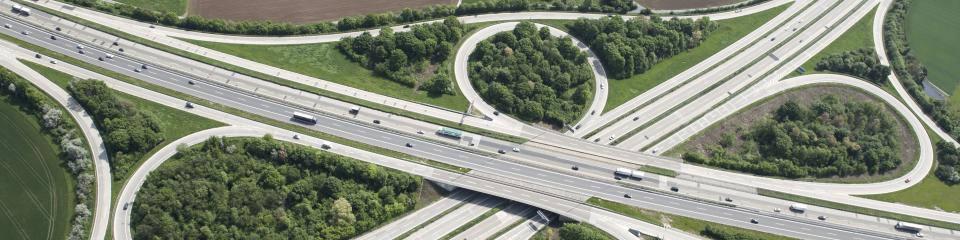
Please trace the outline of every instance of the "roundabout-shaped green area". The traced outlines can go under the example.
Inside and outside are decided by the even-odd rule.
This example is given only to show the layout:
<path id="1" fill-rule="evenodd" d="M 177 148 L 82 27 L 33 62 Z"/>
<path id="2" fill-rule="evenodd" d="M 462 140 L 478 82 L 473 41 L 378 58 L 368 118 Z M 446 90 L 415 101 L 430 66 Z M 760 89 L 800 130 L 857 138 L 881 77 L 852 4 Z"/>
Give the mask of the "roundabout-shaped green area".
<path id="1" fill-rule="evenodd" d="M 524 121 L 536 123 L 544 123 L 557 127 L 577 121 L 593 98 L 593 73 L 587 61 L 587 55 L 574 45 L 570 38 L 553 36 L 547 26 L 539 29 L 532 23 L 523 21 L 512 31 L 498 33 L 491 38 L 480 42 L 470 57 L 468 69 L 471 83 L 484 101 L 495 107 L 498 111 L 515 116 Z"/>
<path id="2" fill-rule="evenodd" d="M 269 137 L 261 138 L 212 138 L 193 147 L 179 147 L 177 155 L 159 167 L 147 178 L 132 207 L 131 227 L 134 233 L 134 239 L 335 239 L 349 239 L 407 212 L 415 207 L 421 185 L 419 177 L 311 148 L 275 140 Z"/>
<path id="3" fill-rule="evenodd" d="M 793 90 L 770 98 L 737 113 L 716 124 L 677 148 L 686 162 L 768 176 L 825 181 L 850 182 L 870 182 L 897 177 L 912 169 L 919 152 L 917 139 L 907 124 L 891 107 L 879 102 L 871 95 L 852 88 L 829 86 L 819 86 Z"/>

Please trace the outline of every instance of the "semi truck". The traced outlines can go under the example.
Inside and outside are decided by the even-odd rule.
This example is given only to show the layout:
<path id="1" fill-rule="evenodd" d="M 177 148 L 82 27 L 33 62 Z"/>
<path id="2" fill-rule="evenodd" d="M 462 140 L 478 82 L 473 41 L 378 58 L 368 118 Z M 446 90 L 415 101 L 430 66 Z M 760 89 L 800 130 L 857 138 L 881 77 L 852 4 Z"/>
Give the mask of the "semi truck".
<path id="1" fill-rule="evenodd" d="M 905 222 L 899 222 L 894 226 L 898 229 L 919 232 L 923 229 L 923 226 L 916 224 Z"/>
<path id="2" fill-rule="evenodd" d="M 618 168 L 615 170 L 615 174 L 621 176 L 643 179 L 645 177 L 645 173 L 637 170 L 633 170 L 626 168 Z"/>

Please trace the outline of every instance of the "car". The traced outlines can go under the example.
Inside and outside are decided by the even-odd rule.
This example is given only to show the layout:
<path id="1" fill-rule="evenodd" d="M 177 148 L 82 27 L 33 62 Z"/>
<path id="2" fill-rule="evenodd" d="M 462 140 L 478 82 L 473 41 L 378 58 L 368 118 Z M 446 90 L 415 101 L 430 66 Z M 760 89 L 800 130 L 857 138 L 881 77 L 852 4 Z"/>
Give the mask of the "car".
<path id="1" fill-rule="evenodd" d="M 633 198 L 628 194 L 627 194 L 622 195 L 626 198 Z"/>
<path id="2" fill-rule="evenodd" d="M 50 63 L 53 64 L 57 64 L 57 61 L 55 60 L 50 60 Z"/>
<path id="3" fill-rule="evenodd" d="M 751 217 L 750 222 L 754 224 L 758 224 L 759 222 L 757 219 L 753 218 L 752 218 Z"/>
<path id="4" fill-rule="evenodd" d="M 61 27 L 56 27 L 55 30 L 57 31 L 61 31 L 62 30 Z"/>
<path id="5" fill-rule="evenodd" d="M 674 192 L 678 192 L 679 190 L 679 188 L 675 186 L 671 187 L 670 190 Z"/>
<path id="6" fill-rule="evenodd" d="M 82 50 L 78 50 L 78 53 L 81 54 L 85 54 L 84 50 L 80 49 Z"/>
<path id="7" fill-rule="evenodd" d="M 639 118 L 639 116 L 637 116 L 633 118 L 633 121 L 637 121 Z"/>
<path id="8" fill-rule="evenodd" d="M 774 210 L 773 211 L 777 213 L 780 213 L 782 211 L 781 208 L 774 208 Z"/>
<path id="9" fill-rule="evenodd" d="M 123 209 L 124 210 L 128 210 L 128 209 L 131 204 L 131 203 L 128 202 L 124 204 Z"/>
<path id="10" fill-rule="evenodd" d="M 619 176 L 614 176 L 614 179 L 617 180 L 621 180 L 623 179 Z"/>
<path id="11" fill-rule="evenodd" d="M 140 71 L 141 73 L 141 69 L 137 68 L 135 68 L 134 71 L 139 73 Z"/>
<path id="12" fill-rule="evenodd" d="M 51 35 L 50 38 L 52 40 L 57 40 L 57 37 L 55 35 Z"/>
<path id="13" fill-rule="evenodd" d="M 593 110 L 591 111 L 591 115 L 595 115 L 595 112 L 597 111 Z"/>
<path id="14" fill-rule="evenodd" d="M 31 34 L 27 31 L 22 31 L 21 33 L 24 35 L 28 35 Z"/>
<path id="15" fill-rule="evenodd" d="M 410 25 L 408 24 L 406 25 L 404 25 L 403 28 L 410 28 Z"/>
<path id="16" fill-rule="evenodd" d="M 407 142 L 409 143 L 404 144 L 408 147 L 411 147 L 412 149 L 413 145 L 414 144 Z"/>
<path id="17" fill-rule="evenodd" d="M 826 220 L 827 218 L 826 217 L 821 215 L 822 216 L 818 216 L 818 219 L 821 220 Z"/>
<path id="18" fill-rule="evenodd" d="M 35 58 L 39 58 L 38 59 L 42 58 L 42 55 L 38 53 L 36 55 L 35 53 Z"/>
<path id="19" fill-rule="evenodd" d="M 515 147 L 511 149 L 513 150 L 511 151 L 516 152 L 520 152 L 520 149 Z"/>
<path id="20" fill-rule="evenodd" d="M 79 49 L 84 49 L 84 46 L 80 45 L 76 45 L 76 48 Z"/>
<path id="21" fill-rule="evenodd" d="M 924 236 L 921 232 L 917 232 L 916 231 L 915 236 L 919 238 L 923 238 Z"/>
<path id="22" fill-rule="evenodd" d="M 322 142 L 321 144 L 321 148 L 324 149 L 330 149 L 331 147 L 331 145 L 327 142 Z"/>
<path id="23" fill-rule="evenodd" d="M 373 123 L 376 124 L 380 124 L 381 123 L 380 120 L 373 120 Z"/>
<path id="24" fill-rule="evenodd" d="M 424 134 L 424 131 L 420 130 L 418 130 L 417 133 L 420 134 Z"/>
<path id="25" fill-rule="evenodd" d="M 149 25 L 149 28 L 155 28 L 155 25 Z"/>
<path id="26" fill-rule="evenodd" d="M 770 39 L 772 40 L 770 41 L 775 41 L 776 39 L 776 37 L 774 37 Z"/>
<path id="27" fill-rule="evenodd" d="M 728 197 L 724 199 L 726 202 L 730 202 L 734 201 L 730 198 Z"/>
<path id="28" fill-rule="evenodd" d="M 596 138 L 596 140 L 595 138 L 593 142 L 597 142 L 601 139 L 600 138 Z"/>
<path id="29" fill-rule="evenodd" d="M 122 48 L 118 48 L 118 51 L 123 52 L 124 52 L 124 49 Z"/>
<path id="30" fill-rule="evenodd" d="M 186 101 L 185 106 L 186 108 L 191 109 L 195 107 L 191 104 L 193 103 L 187 102 Z"/>
<path id="31" fill-rule="evenodd" d="M 502 149 L 498 149 L 498 153 L 502 154 L 506 154 L 506 151 Z"/>
<path id="32" fill-rule="evenodd" d="M 499 116 L 500 113 L 498 111 L 494 111 L 493 113 L 495 116 Z"/>
<path id="33" fill-rule="evenodd" d="M 599 85 L 601 90 L 604 89 L 604 84 L 601 84 Z"/>
<path id="34" fill-rule="evenodd" d="M 119 44 L 119 42 L 115 41 L 111 44 L 114 46 L 118 46 Z"/>
<path id="35" fill-rule="evenodd" d="M 195 85 L 195 82 L 191 80 L 188 80 L 188 84 L 191 85 Z"/>
<path id="36" fill-rule="evenodd" d="M 613 140 L 615 137 L 615 135 L 610 135 L 612 136 L 609 136 L 608 140 Z"/>
<path id="37" fill-rule="evenodd" d="M 579 170 L 579 167 L 574 165 L 574 166 L 571 167 L 572 170 L 577 171 Z"/>
<path id="38" fill-rule="evenodd" d="M 114 55 L 110 54 L 106 54 L 105 57 L 109 59 L 113 59 L 114 57 Z"/>
<path id="39" fill-rule="evenodd" d="M 141 67 L 141 68 L 145 70 L 149 68 L 148 67 L 146 64 L 142 64 Z"/>
<path id="40" fill-rule="evenodd" d="M 7 24 L 4 24 L 4 27 L 9 29 L 10 27 L 11 29 L 11 25 Z"/>
<path id="41" fill-rule="evenodd" d="M 295 134 L 293 137 L 293 139 L 298 140 L 300 139 L 299 135 Z"/>
<path id="42" fill-rule="evenodd" d="M 99 62 L 100 61 L 104 61 L 104 57 L 98 57 Z"/>

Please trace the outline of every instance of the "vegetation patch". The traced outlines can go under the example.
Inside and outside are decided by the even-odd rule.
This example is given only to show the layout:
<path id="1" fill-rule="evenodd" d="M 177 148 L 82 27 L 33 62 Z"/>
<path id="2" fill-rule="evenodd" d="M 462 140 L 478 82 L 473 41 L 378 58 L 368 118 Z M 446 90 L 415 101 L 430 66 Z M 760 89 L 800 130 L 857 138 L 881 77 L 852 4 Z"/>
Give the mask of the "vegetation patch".
<path id="1" fill-rule="evenodd" d="M 291 238 L 350 239 L 414 208 L 422 180 L 416 176 L 307 147 L 275 140 L 268 135 L 262 138 L 212 138 L 194 147 L 178 147 L 178 155 L 150 174 L 133 205 L 132 227 L 135 239 L 172 238 L 249 238 L 282 239 Z"/>
<path id="2" fill-rule="evenodd" d="M 578 120 L 584 110 L 585 106 L 593 97 L 592 70 L 587 62 L 587 55 L 576 47 L 569 38 L 561 38 L 551 35 L 547 26 L 538 30 L 532 22 L 522 22 L 512 31 L 498 33 L 491 38 L 478 43 L 476 50 L 470 55 L 469 72 L 473 84 L 479 95 L 502 112 L 515 115 L 522 120 L 532 122 L 543 122 L 559 127 Z"/>
<path id="3" fill-rule="evenodd" d="M 826 56 L 841 54 L 850 51 L 855 51 L 864 48 L 874 48 L 873 29 L 873 22 L 876 12 L 876 8 L 862 18 L 833 42 L 831 42 L 828 46 L 805 62 L 802 66 L 808 74 L 817 72 L 816 67 Z M 801 75 L 799 72 L 795 71 L 790 74 L 793 76 Z"/>
<path id="4" fill-rule="evenodd" d="M 935 1 L 925 0 L 921 1 L 913 0 L 908 3 L 910 7 L 903 26 L 906 30 L 903 35 L 897 38 L 905 38 L 909 43 L 909 50 L 907 54 L 915 56 L 922 63 L 927 74 L 925 80 L 930 81 L 950 95 L 950 101 L 956 111 L 960 101 L 960 81 L 958 77 L 960 73 L 960 49 L 954 47 L 960 37 L 960 31 L 956 31 L 956 26 L 960 25 L 960 15 L 956 14 L 956 10 L 960 8 L 960 1 Z"/>
<path id="5" fill-rule="evenodd" d="M 180 16 L 185 14 L 187 9 L 187 0 L 116 0 L 116 2 L 141 8 L 146 10 L 150 10 L 160 12 L 170 12 Z M 197 0 L 191 0 L 192 3 Z"/>
<path id="6" fill-rule="evenodd" d="M 719 240 L 732 239 L 751 239 L 780 240 L 793 239 L 787 237 L 751 230 L 719 224 L 709 222 L 692 218 L 652 211 L 616 202 L 594 197 L 587 199 L 587 203 L 610 211 L 650 223 L 659 226 L 663 226 L 668 225 L 669 227 L 696 234 L 711 239 Z"/>
<path id="7" fill-rule="evenodd" d="M 890 68 L 880 64 L 874 48 L 861 48 L 856 50 L 826 56 L 818 62 L 815 69 L 818 71 L 828 71 L 851 75 L 857 77 L 865 79 L 873 83 L 881 86 L 887 83 L 887 76 L 890 72 Z"/>
<path id="8" fill-rule="evenodd" d="M 950 176 L 950 172 L 942 169 L 940 165 L 944 164 L 940 159 L 956 157 L 956 149 L 949 143 L 942 141 L 931 132 L 931 141 L 938 142 L 936 158 L 938 163 L 938 167 L 932 168 L 928 174 L 919 182 L 909 188 L 895 192 L 876 195 L 865 195 L 861 197 L 890 202 L 910 205 L 951 212 L 960 212 L 960 201 L 956 201 L 960 196 L 960 184 L 947 184 L 953 176 Z M 956 159 L 951 160 L 947 160 L 948 163 Z M 943 171 L 943 173 L 936 173 Z"/>
<path id="9" fill-rule="evenodd" d="M 5 68 L 0 67 L 0 119 L 8 125 L 5 134 L 0 135 L 0 150 L 6 158 L 0 162 L 0 187 L 7 193 L 0 197 L 0 212 L 2 217 L 0 231 L 25 239 L 41 238 L 46 239 L 60 238 L 73 239 L 87 238 L 92 215 L 91 211 L 95 178 L 92 172 L 93 166 L 88 146 L 78 125 L 58 103 L 29 82 Z M 34 134 L 33 130 L 44 132 L 47 136 Z M 27 116 L 34 117 L 37 122 L 28 121 Z M 75 192 L 71 194 L 70 187 L 75 187 Z M 65 171 L 64 166 L 76 181 Z"/>
<path id="10" fill-rule="evenodd" d="M 553 221 L 557 223 L 546 226 L 539 230 L 530 240 L 612 240 L 616 238 L 600 229 L 587 223 L 565 223 Z"/>
<path id="11" fill-rule="evenodd" d="M 805 88 L 777 95 L 745 109 L 712 126 L 679 147 L 684 160 L 693 163 L 753 173 L 759 175 L 847 182 L 866 182 L 894 177 L 908 170 L 917 161 L 917 142 L 912 132 L 894 110 L 866 93 L 847 87 L 822 86 Z"/>

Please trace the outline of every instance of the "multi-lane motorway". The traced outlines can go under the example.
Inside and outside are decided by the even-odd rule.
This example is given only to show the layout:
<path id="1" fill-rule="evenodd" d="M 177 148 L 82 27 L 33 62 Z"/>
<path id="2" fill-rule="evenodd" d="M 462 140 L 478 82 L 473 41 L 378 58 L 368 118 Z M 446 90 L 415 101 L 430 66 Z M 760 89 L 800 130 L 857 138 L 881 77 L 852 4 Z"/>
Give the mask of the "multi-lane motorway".
<path id="1" fill-rule="evenodd" d="M 807 239 L 833 239 L 839 236 L 848 239 L 890 239 L 888 235 L 853 229 L 827 223 L 811 222 L 786 216 L 772 215 L 744 209 L 721 206 L 659 193 L 630 189 L 612 183 L 579 177 L 554 171 L 549 171 L 480 154 L 476 154 L 433 142 L 336 117 L 318 113 L 319 123 L 311 128 L 368 144 L 473 169 L 480 172 L 495 173 L 503 177 L 535 184 L 532 188 L 557 189 L 614 200 L 654 210 L 668 212 L 700 219 Z M 4 30 L 4 33 L 32 43 L 138 79 L 221 104 L 278 120 L 288 121 L 294 110 L 305 110 L 291 104 L 239 91 L 171 70 L 153 67 L 137 72 L 133 71 L 144 64 L 151 65 L 127 56 L 120 56 L 100 62 L 98 58 L 106 55 L 106 51 L 94 45 L 75 41 L 57 33 L 47 31 L 4 17 L 3 23 L 12 25 L 12 30 Z M 85 46 L 83 55 L 75 48 L 79 44 Z M 751 218 L 760 219 L 760 224 L 748 223 Z M 403 145 L 413 142 L 416 147 L 408 148 Z M 49 35 L 59 35 L 58 40 L 51 40 Z M 31 31 L 29 35 L 20 34 L 22 30 Z M 625 193 L 634 197 L 629 199 L 623 199 Z M 494 148 L 505 148 L 510 146 L 494 146 Z M 194 85 L 188 84 L 192 80 Z"/>

